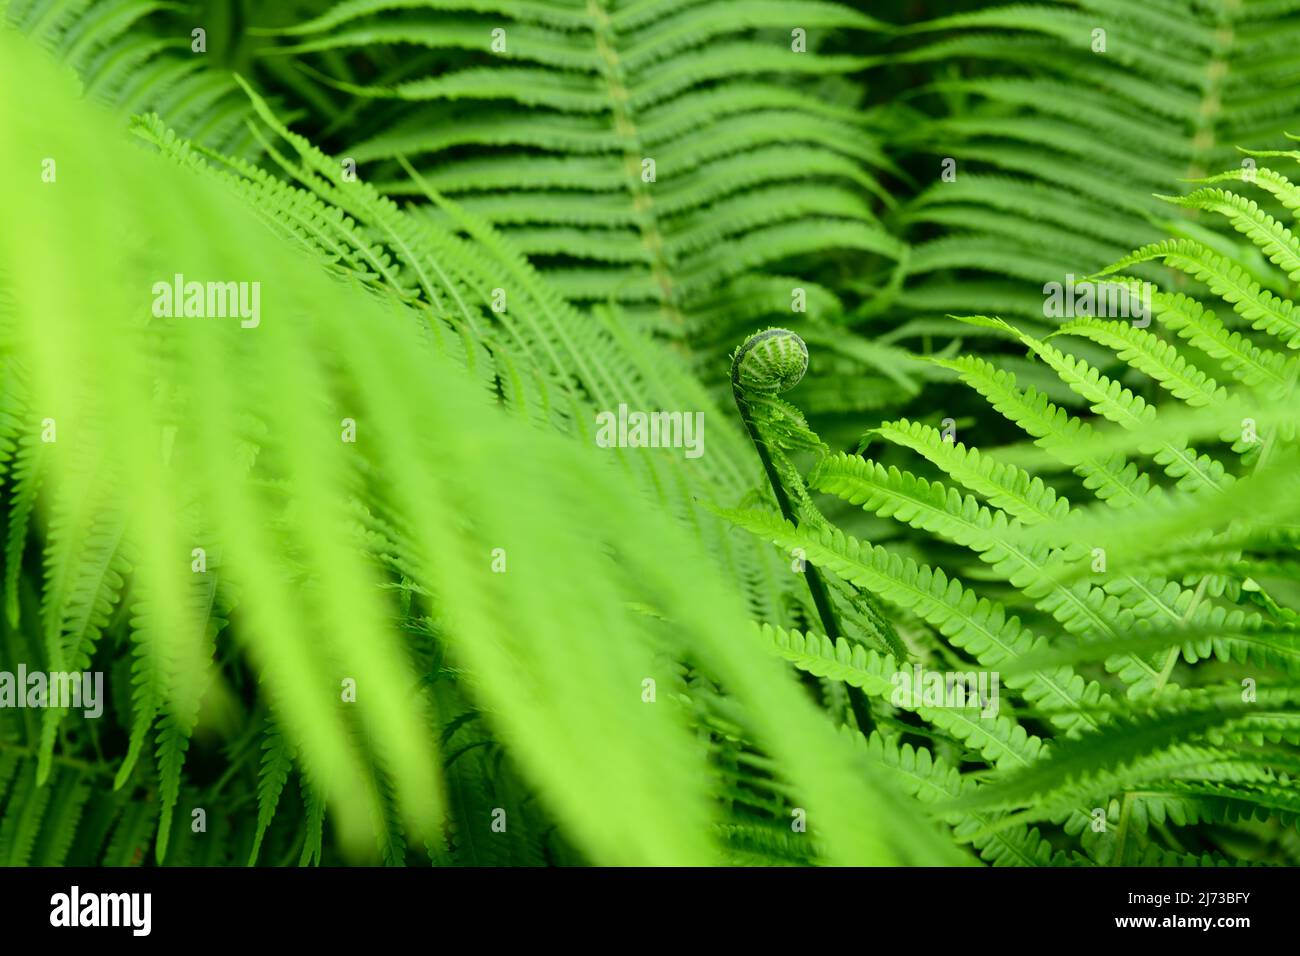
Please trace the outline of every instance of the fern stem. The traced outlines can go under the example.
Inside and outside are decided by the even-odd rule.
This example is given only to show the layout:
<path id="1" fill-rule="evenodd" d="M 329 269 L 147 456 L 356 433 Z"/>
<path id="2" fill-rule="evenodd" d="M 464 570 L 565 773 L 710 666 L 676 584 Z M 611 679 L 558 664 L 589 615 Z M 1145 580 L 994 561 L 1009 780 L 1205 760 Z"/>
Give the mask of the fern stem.
<path id="1" fill-rule="evenodd" d="M 798 524 L 791 502 L 773 462 L 765 441 L 759 432 L 740 377 L 741 362 L 760 337 L 752 336 L 737 352 L 733 360 L 731 375 L 732 392 L 742 421 L 758 455 L 782 516 L 793 526 Z M 804 561 L 804 575 L 825 634 L 833 642 L 843 635 L 824 581 L 812 563 Z M 859 688 L 849 687 L 849 702 L 860 730 L 865 734 L 870 732 L 874 724 L 865 695 Z"/>
<path id="2" fill-rule="evenodd" d="M 1115 853 L 1111 863 L 1116 866 L 1123 866 L 1126 847 L 1128 825 L 1130 817 L 1131 803 L 1134 795 L 1130 792 L 1126 792 L 1123 797 L 1116 834 Z"/>
<path id="3" fill-rule="evenodd" d="M 641 163 L 646 158 L 636 121 L 628 105 L 632 99 L 624 82 L 614 30 L 603 0 L 587 0 L 587 12 L 592 20 L 592 32 L 601 72 L 609 98 L 614 132 L 624 143 L 624 164 L 627 188 L 632 200 L 635 224 L 648 255 L 652 278 L 663 295 L 662 310 L 670 322 L 680 326 L 685 318 L 677 305 L 672 271 L 665 253 L 665 242 L 654 206 L 654 199 L 641 178 Z"/>
<path id="4" fill-rule="evenodd" d="M 766 445 L 754 421 L 752 412 L 739 379 L 739 363 L 750 343 L 746 343 L 733 363 L 731 379 L 733 395 L 742 420 L 763 466 L 767 478 L 783 517 L 793 525 L 798 524 L 788 495 L 772 461 Z M 813 600 L 826 635 L 834 640 L 842 635 L 824 582 L 812 563 L 805 562 L 805 575 Z"/>
<path id="5" fill-rule="evenodd" d="M 113 776 L 113 770 L 109 767 L 74 758 L 57 755 L 49 757 L 53 763 L 81 771 L 88 774 L 109 777 Z M 10 752 L 31 759 L 37 759 L 40 749 L 11 744 L 0 740 L 0 752 Z"/>

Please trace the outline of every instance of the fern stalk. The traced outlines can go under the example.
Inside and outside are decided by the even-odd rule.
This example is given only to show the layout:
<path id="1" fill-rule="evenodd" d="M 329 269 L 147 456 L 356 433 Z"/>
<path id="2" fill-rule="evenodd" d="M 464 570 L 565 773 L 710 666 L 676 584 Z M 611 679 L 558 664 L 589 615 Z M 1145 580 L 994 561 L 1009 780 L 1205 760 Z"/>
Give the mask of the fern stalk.
<path id="1" fill-rule="evenodd" d="M 758 455 L 782 516 L 793 525 L 798 525 L 790 499 L 758 427 L 746 394 L 747 388 L 765 391 L 781 392 L 793 387 L 802 377 L 807 367 L 807 348 L 799 335 L 784 329 L 770 329 L 751 336 L 734 354 L 731 372 L 732 393 L 742 421 Z M 812 599 L 825 634 L 833 641 L 841 637 L 842 632 L 825 583 L 814 565 L 804 561 L 804 573 Z M 874 726 L 868 701 L 860 688 L 849 686 L 849 701 L 860 729 L 869 734 Z"/>

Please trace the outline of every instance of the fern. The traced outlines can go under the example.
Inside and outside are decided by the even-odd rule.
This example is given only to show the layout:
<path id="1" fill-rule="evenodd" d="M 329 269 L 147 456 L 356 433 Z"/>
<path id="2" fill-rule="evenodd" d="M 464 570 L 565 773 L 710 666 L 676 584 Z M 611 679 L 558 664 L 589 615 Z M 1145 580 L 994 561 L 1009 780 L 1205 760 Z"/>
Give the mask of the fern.
<path id="1" fill-rule="evenodd" d="M 257 50 L 262 68 L 287 65 L 313 87 L 307 112 L 340 159 L 389 197 L 440 195 L 492 225 L 545 275 L 558 293 L 584 311 L 615 304 L 619 323 L 676 341 L 696 354 L 695 368 L 710 369 L 748 322 L 806 312 L 813 327 L 843 340 L 845 331 L 824 321 L 860 293 L 842 278 L 864 254 L 884 274 L 896 269 L 907 248 L 882 225 L 881 212 L 897 204 L 883 177 L 898 173 L 871 114 L 852 108 L 857 95 L 847 76 L 878 62 L 860 50 L 883 43 L 882 22 L 838 3 L 818 2 L 593 3 L 375 3 L 344 0 L 299 23 L 258 28 L 258 35 L 279 42 Z M 870 407 L 874 389 L 898 378 L 900 369 L 856 338 L 857 351 L 843 363 L 867 377 L 862 387 L 816 373 L 829 394 L 822 406 Z M 412 207 L 417 219 L 457 227 L 458 219 L 438 202 Z M 337 137 L 339 110 L 351 117 L 347 137 Z"/>
<path id="2" fill-rule="evenodd" d="M 1267 2 L 1126 4 L 1107 0 L 1061 0 L 1056 2 L 990 3 L 896 28 L 894 62 L 923 72 L 916 110 L 896 114 L 893 139 L 907 146 L 911 169 L 923 188 L 895 217 L 912 247 L 904 278 L 888 302 L 915 317 L 891 336 L 900 346 L 920 340 L 935 327 L 960 338 L 972 334 L 949 320 L 936 324 L 934 314 L 998 314 L 1035 335 L 1055 328 L 1036 290 L 1044 284 L 1087 275 L 1149 241 L 1151 222 L 1166 228 L 1181 242 L 1209 243 L 1220 253 L 1239 255 L 1222 237 L 1231 230 L 1277 232 L 1267 255 L 1284 255 L 1287 243 L 1276 200 L 1241 200 L 1224 230 L 1200 217 L 1185 216 L 1160 201 L 1178 183 L 1184 208 L 1207 210 L 1222 199 L 1193 184 L 1217 169 L 1242 164 L 1224 176 L 1254 175 L 1254 162 L 1235 152 L 1234 143 L 1281 143 L 1286 130 L 1295 128 L 1300 104 L 1289 94 L 1259 95 L 1298 67 L 1288 40 L 1290 7 Z M 1134 271 L 1139 279 L 1165 284 L 1171 294 L 1190 293 L 1153 262 Z M 1026 381 L 1035 368 L 1008 354 L 998 365 Z"/>
<path id="3" fill-rule="evenodd" d="M 750 735 L 800 788 L 818 823 L 817 851 L 830 861 L 951 858 L 952 851 L 920 820 L 908 835 L 876 826 L 871 806 L 895 806 L 900 797 L 885 782 L 863 789 L 852 753 L 772 661 L 729 640 L 746 618 L 744 601 L 728 590 L 706 542 L 628 505 L 627 481 L 654 503 L 691 500 L 680 466 L 625 467 L 529 418 L 506 414 L 429 326 L 439 288 L 417 305 L 394 286 L 329 278 L 329 264 L 285 235 L 262 229 L 254 211 L 227 205 L 238 184 L 129 149 L 94 117 L 63 126 L 66 149 L 97 127 L 107 143 L 104 174 L 120 178 L 120 197 L 147 188 L 239 220 L 232 233 L 252 239 L 231 261 L 182 229 L 172 235 L 216 272 L 275 262 L 278 286 L 307 297 L 259 329 L 258 347 L 197 325 L 149 329 L 140 350 L 137 336 L 109 337 L 86 374 L 89 393 L 120 398 L 102 409 L 103 421 L 136 421 L 131 440 L 151 449 L 161 421 L 185 421 L 168 460 L 142 452 L 124 460 L 121 485 L 172 507 L 131 515 L 137 688 L 136 751 L 142 753 L 157 714 L 157 776 L 140 761 L 120 774 L 122 789 L 146 786 L 149 799 L 127 804 L 104 853 L 106 862 L 138 862 L 142 842 L 158 834 L 154 856 L 165 859 L 185 797 L 182 762 L 199 700 L 209 695 L 211 640 L 204 609 L 189 598 L 197 574 L 182 560 L 213 514 L 221 514 L 220 561 L 207 570 L 236 596 L 241 627 L 230 649 L 278 702 L 276 723 L 295 740 L 312 807 L 326 794 L 341 851 L 356 856 L 378 838 L 377 855 L 393 863 L 411 857 L 401 849 L 433 838 L 446 805 L 427 738 L 412 728 L 430 727 L 430 711 L 405 643 L 394 640 L 384 565 L 359 544 L 357 514 L 370 512 L 369 541 L 410 569 L 414 600 L 435 610 L 429 642 L 473 677 L 473 690 L 527 781 L 548 794 L 548 807 L 582 855 L 610 861 L 708 861 L 717 849 L 696 838 L 719 813 L 704 789 L 687 710 L 666 699 L 648 713 L 633 693 L 665 651 L 716 677 L 743 706 Z M 282 128 L 256 100 L 263 120 L 300 155 L 302 181 L 360 211 L 413 268 L 425 262 L 411 240 L 441 242 L 470 280 L 484 258 L 506 263 L 521 294 L 557 316 L 566 308 L 498 236 L 466 218 L 469 239 L 428 232 L 372 193 L 347 194 L 322 177 L 325 160 Z M 649 357 L 620 358 L 620 338 L 605 333 L 601 349 L 568 348 L 584 384 L 619 397 L 610 361 L 640 362 L 652 383 L 674 373 Z M 547 828 L 532 828 L 531 800 L 497 790 L 518 837 L 511 859 L 535 858 Z M 20 342 L 28 342 L 35 315 L 84 315 L 89 309 L 49 309 L 21 269 L 14 270 Z M 159 375 L 164 404 L 97 377 Z M 127 289 L 160 268 L 146 251 L 132 276 L 99 277 L 110 288 Z M 573 556 L 570 584 L 557 588 L 546 555 L 556 547 Z M 720 469 L 738 489 L 748 484 L 719 428 Z M 24 347 L 37 395 L 51 382 L 40 349 Z M 338 438 L 336 421 L 348 413 L 363 426 L 356 451 Z M 626 608 L 632 597 L 675 621 L 671 632 Z M 236 389 L 217 372 L 232 361 L 245 368 L 247 388 Z M 705 573 L 684 580 L 669 569 L 684 553 Z M 339 407 L 326 431 L 313 430 L 320 402 Z M 76 216 L 80 186 L 69 184 L 60 215 Z M 257 813 L 231 823 L 252 847 Z M 508 450 L 522 465 L 507 479 L 494 464 Z M 493 574 L 492 550 L 505 546 L 509 572 Z M 5 110 L 2 122 L 23 134 L 31 120 Z M 576 735 L 590 740 L 560 759 L 557 744 Z M 338 700 L 342 677 L 356 681 L 357 701 Z M 299 858 L 319 859 L 314 823 Z M 18 45 L 11 69 L 39 69 Z M 126 321 L 107 298 L 95 314 Z M 611 765 L 617 741 L 641 741 Z M 588 528 L 594 514 L 605 531 L 595 548 Z M 518 481 L 538 491 L 531 503 L 518 500 Z M 351 297 L 347 313 L 323 305 L 341 295 Z M 566 427 L 590 435 L 590 422 L 570 417 Z M 562 515 L 541 502 L 574 501 Z M 576 392 L 562 402 L 576 414 L 582 407 Z M 381 462 L 388 477 L 381 487 L 371 480 Z M 447 274 L 447 290 L 473 286 Z M 19 190 L 15 207 L 22 216 L 29 200 Z M 5 262 L 23 255 L 6 245 Z"/>
<path id="4" fill-rule="evenodd" d="M 1228 142 L 1278 145 L 1295 101 L 1286 4 L 961 3 L 938 20 L 894 26 L 898 2 L 864 13 L 836 2 L 308 0 L 282 5 L 10 0 L 0 41 L 0 113 L 0 203 L 13 227 L 0 233 L 0 520 L 5 528 L 0 666 L 103 674 L 104 720 L 67 708 L 0 708 L 0 861 L 13 865 L 325 866 L 814 865 L 1212 866 L 1300 860 L 1296 461 L 1297 188 L 1271 164 L 1300 157 L 1287 148 L 1232 154 Z M 260 322 L 149 314 L 147 291 L 175 274 L 259 284 Z M 672 447 L 603 447 L 601 414 L 622 408 L 703 416 L 699 458 Z M 1070 273 L 1108 293 L 1150 297 L 1149 326 L 1088 311 L 1055 322 L 1039 288 Z M 993 681 L 959 697 L 923 676 Z M 934 183 L 934 167 L 951 156 L 957 179 Z M 1092 52 L 1094 20 L 1106 25 L 1106 53 Z"/>
<path id="5" fill-rule="evenodd" d="M 88 97 L 109 105 L 125 115 L 157 109 L 173 123 L 191 128 L 195 139 L 240 155 L 255 155 L 256 145 L 244 124 L 250 109 L 224 65 L 233 56 L 232 41 L 237 35 L 237 12 L 196 2 L 166 3 L 149 0 L 7 0 L 3 12 L 7 25 L 32 37 L 81 78 Z M 208 67 L 209 58 L 222 66 Z"/>
<path id="6" fill-rule="evenodd" d="M 978 786 L 941 806 L 983 840 L 1035 820 L 1080 833 L 1092 808 L 1120 793 L 1115 838 L 1084 840 L 1085 852 L 1100 863 L 1125 863 L 1163 853 L 1145 821 L 1266 820 L 1288 827 L 1297 820 L 1286 792 L 1295 769 L 1285 746 L 1297 737 L 1294 691 L 1284 677 L 1256 691 L 1253 677 L 1241 688 L 1194 664 L 1211 656 L 1292 674 L 1295 615 L 1266 594 L 1256 578 L 1274 577 L 1255 554 L 1269 534 L 1288 533 L 1295 522 L 1292 452 L 1268 449 L 1294 426 L 1278 414 L 1288 404 L 1293 383 L 1257 374 L 1220 387 L 1209 371 L 1217 359 L 1230 371 L 1244 358 L 1269 354 L 1240 332 L 1232 351 L 1200 305 L 1165 293 L 1156 312 L 1176 333 L 1199 321 L 1198 357 L 1156 334 L 1113 319 L 1083 318 L 1062 326 L 1059 332 L 1110 347 L 1120 362 L 1162 386 L 1185 406 L 1163 418 L 1155 404 L 1081 359 L 998 318 L 974 317 L 964 321 L 1012 335 L 1110 424 L 1087 424 L 980 359 L 936 360 L 971 384 L 1061 466 L 1072 469 L 1098 503 L 1081 506 L 996 451 L 971 448 L 919 422 L 887 423 L 865 437 L 857 456 L 817 452 L 806 486 L 973 551 L 1004 586 L 997 601 L 983 598 L 942 569 L 858 540 L 833 526 L 811 527 L 761 509 L 723 510 L 728 519 L 867 589 L 935 629 L 928 643 L 951 645 L 993 671 L 1025 701 L 1025 714 L 1054 722 L 1061 739 L 1040 742 L 1008 717 L 930 706 L 917 715 L 990 767 Z M 1107 277 L 1158 256 L 1203 280 L 1258 331 L 1289 341 L 1290 302 L 1262 290 L 1242 269 L 1200 243 L 1174 240 L 1150 245 L 1102 270 Z M 800 668 L 885 696 L 895 672 L 893 662 L 843 642 L 776 632 L 776 651 Z M 1287 232 L 1254 214 L 1250 203 L 1222 190 L 1213 203 L 1187 200 L 1228 218 L 1283 270 Z M 975 495 L 859 455 L 876 436 L 920 456 Z M 1071 665 L 1102 659 L 1128 687 L 1126 706 L 1073 672 Z M 1150 568 L 1213 549 L 1219 560 L 1216 569 L 1170 581 Z M 1229 442 L 1240 464 L 1196 452 L 1186 438 L 1188 425 Z M 1054 624 L 1065 643 L 1056 650 L 1010 614 Z M 1246 419 L 1239 434 L 1224 434 L 1243 408 L 1264 422 Z M 1256 592 L 1268 616 L 1238 606 Z M 1181 660 L 1193 688 L 1171 681 Z M 991 810 L 1010 814 L 976 822 L 968 814 Z"/>

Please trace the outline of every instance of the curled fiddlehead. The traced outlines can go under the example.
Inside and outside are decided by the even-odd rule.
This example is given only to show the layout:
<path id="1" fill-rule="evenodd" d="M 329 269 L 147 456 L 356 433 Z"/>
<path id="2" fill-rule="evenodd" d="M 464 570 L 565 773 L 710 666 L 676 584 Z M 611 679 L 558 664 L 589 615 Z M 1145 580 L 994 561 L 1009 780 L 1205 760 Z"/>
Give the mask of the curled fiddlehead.
<path id="1" fill-rule="evenodd" d="M 808 349 L 802 338 L 795 333 L 785 329 L 774 328 L 752 335 L 737 351 L 733 359 L 732 374 L 733 389 L 739 387 L 750 391 L 785 392 L 797 385 L 807 371 L 808 363 Z"/>

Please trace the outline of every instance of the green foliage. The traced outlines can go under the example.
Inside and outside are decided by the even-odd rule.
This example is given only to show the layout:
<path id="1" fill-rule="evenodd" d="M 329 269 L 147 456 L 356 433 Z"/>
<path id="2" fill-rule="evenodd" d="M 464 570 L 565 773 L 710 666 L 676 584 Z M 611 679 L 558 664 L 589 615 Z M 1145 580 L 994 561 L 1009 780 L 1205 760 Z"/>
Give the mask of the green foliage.
<path id="1" fill-rule="evenodd" d="M 1072 470 L 1097 503 L 1073 506 L 1065 494 L 1001 455 L 1013 449 L 977 450 L 918 422 L 891 422 L 865 436 L 905 449 L 968 491 L 858 455 L 822 454 L 807 477 L 807 487 L 926 533 L 920 561 L 817 522 L 793 521 L 760 508 L 725 511 L 734 522 L 871 592 L 917 623 L 920 659 L 949 662 L 945 670 L 995 671 L 1022 702 L 1008 718 L 938 696 L 922 703 L 898 691 L 896 663 L 849 641 L 775 633 L 779 654 L 810 674 L 859 687 L 882 703 L 911 710 L 959 749 L 973 785 L 943 804 L 956 835 L 988 837 L 1008 827 L 1052 823 L 1080 841 L 1075 852 L 1098 863 L 1133 863 L 1181 848 L 1177 838 L 1148 824 L 1261 820 L 1254 837 L 1296 823 L 1293 788 L 1300 716 L 1296 703 L 1296 616 L 1269 594 L 1273 584 L 1290 597 L 1295 583 L 1276 572 L 1271 551 L 1296 530 L 1294 359 L 1282 365 L 1283 390 L 1258 375 L 1219 388 L 1209 374 L 1230 374 L 1235 364 L 1218 333 L 1193 340 L 1198 352 L 1124 320 L 1084 318 L 1060 326 L 1062 344 L 1080 336 L 1113 348 L 1122 362 L 1166 389 L 1175 401 L 1160 407 L 1078 358 L 999 319 L 973 316 L 966 321 L 1013 336 L 1086 402 L 1104 424 L 1087 424 L 981 359 L 938 360 L 1033 438 L 1041 459 Z M 1245 280 L 1242 269 L 1199 243 L 1177 240 L 1145 247 L 1102 271 L 1110 277 L 1156 256 L 1202 279 L 1254 330 L 1288 341 L 1291 302 Z M 1159 324 L 1179 334 L 1193 312 L 1207 330 L 1222 328 L 1203 307 L 1165 293 L 1151 298 Z M 1212 209 L 1232 221 L 1251 204 L 1238 194 L 1219 190 Z M 1276 228 L 1244 232 L 1278 264 Z M 1075 667 L 1102 662 L 1122 700 Z M 944 566 L 998 589 L 987 599 Z M 1218 447 L 1200 454 L 1188 442 L 1195 434 Z M 1045 739 L 1027 733 L 1022 720 L 1053 730 Z M 984 568 L 961 561 L 961 550 L 975 552 Z M 996 808 L 1005 818 L 973 817 Z"/>
<path id="2" fill-rule="evenodd" d="M 240 155 L 253 155 L 257 146 L 245 124 L 250 108 L 229 73 L 222 69 L 207 69 L 207 57 L 224 64 L 240 58 L 229 39 L 238 35 L 239 8 L 186 0 L 163 2 L 159 0 L 5 0 L 0 6 L 3 22 L 33 38 L 78 75 L 89 98 L 111 105 L 121 116 L 156 110 L 190 131 L 191 138 Z M 202 37 L 192 34 L 202 29 Z"/>
<path id="3" fill-rule="evenodd" d="M 908 5 L 699 0 L 296 0 L 290 3 L 8 0 L 0 46 L 0 102 L 0 550 L 0 670 L 102 673 L 102 718 L 73 707 L 0 708 L 0 861 L 7 865 L 1218 865 L 1299 863 L 1300 515 L 1295 474 L 1300 192 L 1275 165 L 1300 151 L 1255 150 L 1243 166 L 1229 144 L 1279 145 L 1296 99 L 1275 89 L 1296 69 L 1288 3 L 964 2 L 925 22 Z M 600 415 L 622 408 L 702 417 L 702 453 L 601 440 Z M 259 284 L 260 316 L 164 314 L 157 296 L 176 278 Z M 1150 305 L 1150 325 L 1088 311 L 1049 318 L 1040 285 L 1069 275 Z M 935 181 L 942 157 L 958 159 L 956 181 Z"/>
<path id="4" fill-rule="evenodd" d="M 430 188 L 492 224 L 545 275 L 558 294 L 581 309 L 612 309 L 619 323 L 672 341 L 706 383 L 735 342 L 759 322 L 800 320 L 799 333 L 834 339 L 838 359 L 819 368 L 817 410 L 880 408 L 897 386 L 915 393 L 926 370 L 904 350 L 883 348 L 851 334 L 840 320 L 845 309 L 871 293 L 861 282 L 864 262 L 873 277 L 897 273 L 908 250 L 882 219 L 898 202 L 888 179 L 904 176 L 887 154 L 878 116 L 865 108 L 856 73 L 876 67 L 889 39 L 886 25 L 872 15 L 824 0 L 711 0 L 482 2 L 465 0 L 389 3 L 337 0 L 312 17 L 260 13 L 255 67 L 297 77 L 305 130 L 388 197 L 414 199 L 419 218 L 448 222 L 443 205 L 420 203 Z"/>
<path id="5" fill-rule="evenodd" d="M 821 2 L 725 2 L 577 3 L 549 0 L 531 3 L 341 1 L 319 15 L 273 31 L 286 42 L 263 52 L 269 58 L 288 58 L 333 101 L 352 99 L 346 142 L 338 147 L 388 194 L 419 193 L 397 160 L 409 156 L 430 186 L 501 228 L 519 249 L 543 265 L 556 288 L 573 302 L 621 302 L 626 320 L 682 336 L 691 317 L 741 297 L 749 320 L 762 311 L 788 314 L 792 281 L 771 270 L 786 260 L 851 249 L 898 257 L 900 244 L 880 227 L 872 197 L 889 199 L 877 175 L 890 164 L 864 116 L 838 100 L 847 87 L 839 78 L 869 64 L 855 49 L 880 23 L 843 5 Z M 808 97 L 809 84 L 836 95 Z"/>
<path id="6" fill-rule="evenodd" d="M 900 27 L 895 49 L 924 90 L 915 111 L 900 112 L 893 138 L 915 151 L 927 184 L 898 216 L 913 245 L 902 289 L 894 302 L 919 317 L 889 333 L 894 341 L 943 329 L 961 335 L 951 322 L 936 323 L 933 314 L 983 312 L 1043 323 L 1038 287 L 1071 274 L 1084 276 L 1150 240 L 1152 223 L 1181 237 L 1213 243 L 1219 239 L 1208 223 L 1176 214 L 1157 195 L 1242 161 L 1236 145 L 1281 143 L 1284 132 L 1300 126 L 1300 102 L 1280 79 L 1298 69 L 1293 4 L 1264 0 L 1134 3 L 1100 0 L 1007 3 L 994 0 L 969 11 L 950 12 L 943 4 L 932 18 Z M 1163 284 L 1168 277 L 1149 267 L 1137 275 Z M 1253 272 L 1254 258 L 1238 260 Z M 948 161 L 951 176 L 939 176 Z"/>
<path id="7" fill-rule="evenodd" d="M 129 844 L 110 844 L 105 861 L 129 860 L 148 837 L 142 815 L 160 826 L 156 857 L 170 861 L 183 827 L 172 824 L 204 808 L 210 817 L 206 836 L 215 842 L 218 818 L 228 859 L 285 858 L 304 837 L 276 827 L 271 805 L 289 758 L 319 813 L 319 794 L 327 798 L 339 848 L 363 859 L 372 832 L 384 862 L 398 863 L 423 842 L 434 860 L 472 861 L 475 842 L 513 839 L 490 828 L 495 809 L 521 834 L 511 853 L 543 853 L 616 863 L 709 862 L 721 846 L 700 836 L 723 817 L 705 762 L 694 742 L 694 684 L 706 680 L 725 686 L 732 719 L 742 714 L 749 747 L 762 747 L 816 821 L 809 847 L 829 861 L 943 861 L 953 854 L 920 820 L 905 832 L 884 825 L 900 799 L 887 782 L 866 783 L 859 761 L 771 659 L 735 642 L 745 628 L 745 602 L 726 585 L 704 539 L 691 538 L 668 510 L 690 496 L 685 479 L 663 477 L 657 492 L 646 462 L 620 451 L 623 465 L 557 433 L 500 384 L 507 372 L 475 369 L 460 337 L 477 315 L 443 314 L 403 294 L 403 274 L 388 253 L 375 254 L 391 278 L 331 276 L 336 260 L 300 240 L 295 208 L 321 209 L 302 193 L 252 207 L 233 200 L 248 194 L 247 177 L 222 172 L 148 122 L 141 128 L 181 162 L 170 165 L 117 139 L 104 120 L 68 105 L 66 90 L 52 79 L 40 111 L 7 109 L 0 120 L 22 142 L 34 141 L 37 117 L 68 115 L 46 148 L 75 155 L 92 139 L 105 142 L 95 183 L 64 176 L 53 201 L 16 186 L 9 207 L 53 234 L 72 237 L 83 208 L 100 189 L 117 198 L 112 215 L 77 229 L 75 241 L 34 248 L 89 250 L 116 242 L 122 254 L 113 269 L 87 255 L 74 289 L 43 284 L 32 245 L 16 239 L 5 246 L 13 355 L 31 367 L 28 401 L 15 418 L 21 436 L 53 408 L 60 440 L 48 444 L 50 508 L 79 474 L 79 456 L 60 457 L 65 446 L 107 454 L 122 470 L 104 493 L 134 508 L 127 516 L 124 553 L 133 555 L 131 609 L 112 625 L 125 643 L 133 745 L 115 781 L 142 794 L 122 813 Z M 264 275 L 266 324 L 145 322 L 135 305 L 157 278 L 182 261 L 189 275 Z M 235 747 L 233 768 L 256 770 L 265 715 L 239 706 L 234 685 L 255 678 L 279 732 L 295 742 L 291 759 L 272 745 L 246 813 L 222 796 L 222 777 L 204 794 L 185 793 L 180 770 L 193 751 L 197 716 Z M 474 287 L 472 265 L 453 279 L 452 264 L 490 261 L 516 277 L 522 301 L 563 309 L 506 242 L 475 226 L 483 242 L 412 230 L 411 237 L 460 245 L 429 298 L 442 303 Z M 510 742 L 465 781 L 455 804 L 446 795 L 445 767 L 470 768 L 460 750 L 437 748 L 447 703 L 471 695 L 496 739 Z M 347 198 L 413 271 L 438 261 L 403 239 L 408 224 L 400 210 L 361 188 Z M 625 332 L 568 354 L 585 381 L 613 396 L 615 363 L 638 362 L 653 369 L 652 347 L 625 358 Z M 24 775 L 5 818 L 16 821 L 14 855 L 25 855 L 49 789 Z M 584 398 L 543 366 L 537 388 L 566 414 L 560 431 L 590 431 Z M 254 101 L 273 131 L 299 151 L 309 183 L 322 160 Z M 7 38 L 5 67 L 13 75 L 42 70 L 22 46 Z M 6 745 L 36 756 L 34 728 L 12 727 Z M 93 747 L 92 721 L 78 722 L 68 748 Z M 186 225 L 205 220 L 236 241 L 215 243 Z M 661 698 L 651 707 L 640 699 L 647 676 L 662 680 Z M 216 574 L 216 597 L 197 600 L 194 582 Z M 210 562 L 202 573 L 190 561 L 194 542 L 204 542 Z M 547 797 L 544 806 L 519 793 L 519 774 Z M 358 423 L 357 442 L 340 441 L 340 420 Z M 689 685 L 662 661 L 690 661 Z M 521 363 L 527 349 L 500 347 L 505 362 Z M 343 232 L 353 228 L 340 212 L 320 216 Z M 74 562 L 56 540 L 51 565 Z M 494 548 L 504 549 L 506 573 L 494 573 Z M 566 574 L 556 577 L 552 555 L 565 554 Z M 205 833 L 184 832 L 186 844 L 204 846 Z M 714 467 L 727 467 L 724 433 Z M 262 227 L 259 214 L 280 224 L 279 235 Z M 219 619 L 237 622 L 228 641 Z M 5 169 L 5 182 L 19 182 L 17 169 Z"/>

